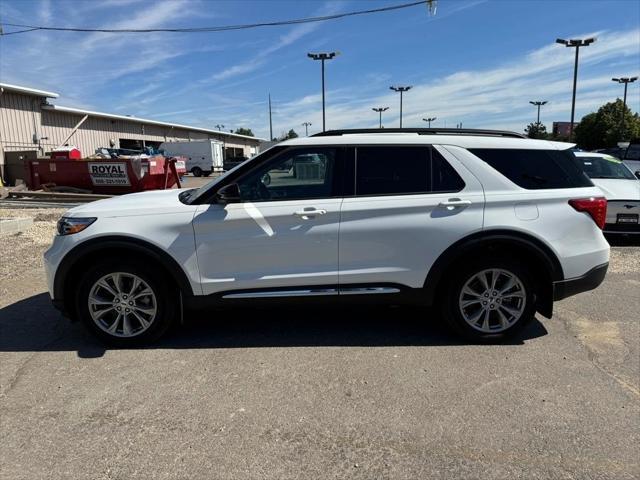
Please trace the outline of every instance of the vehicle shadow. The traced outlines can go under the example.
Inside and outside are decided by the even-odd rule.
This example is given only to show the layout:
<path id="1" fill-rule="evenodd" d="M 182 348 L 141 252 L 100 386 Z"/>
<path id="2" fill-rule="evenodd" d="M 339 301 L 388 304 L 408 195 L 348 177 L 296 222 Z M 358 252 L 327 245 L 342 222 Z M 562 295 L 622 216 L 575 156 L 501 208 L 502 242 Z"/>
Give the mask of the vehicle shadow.
<path id="1" fill-rule="evenodd" d="M 207 312 L 189 312 L 183 325 L 178 326 L 163 339 L 149 348 L 181 349 L 250 348 L 284 347 L 363 346 L 377 347 L 388 346 L 459 346 L 469 344 L 443 328 L 436 313 L 426 309 L 387 306 L 367 307 L 319 307 L 261 308 L 228 308 Z M 43 293 L 20 301 L 0 309 L 0 352 L 77 351 L 79 358 L 100 358 L 109 347 L 102 345 L 79 324 L 70 322 L 52 307 L 47 294 Z M 542 323 L 536 319 L 530 325 L 503 345 L 522 345 L 526 341 L 546 335 L 547 331 Z"/>

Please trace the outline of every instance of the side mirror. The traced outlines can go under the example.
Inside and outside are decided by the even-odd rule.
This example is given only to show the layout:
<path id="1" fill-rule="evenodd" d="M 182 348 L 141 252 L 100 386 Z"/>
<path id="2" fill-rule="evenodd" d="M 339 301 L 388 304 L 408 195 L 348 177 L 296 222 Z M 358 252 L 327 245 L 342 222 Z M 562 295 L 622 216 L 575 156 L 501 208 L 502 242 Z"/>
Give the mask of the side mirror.
<path id="1" fill-rule="evenodd" d="M 241 201 L 241 196 L 239 187 L 237 183 L 233 183 L 223 187 L 218 191 L 216 195 L 216 199 L 217 203 L 224 204 L 233 203 L 237 203 Z"/>
<path id="2" fill-rule="evenodd" d="M 635 175 L 639 180 L 640 178 L 640 170 L 636 171 L 635 170 Z"/>

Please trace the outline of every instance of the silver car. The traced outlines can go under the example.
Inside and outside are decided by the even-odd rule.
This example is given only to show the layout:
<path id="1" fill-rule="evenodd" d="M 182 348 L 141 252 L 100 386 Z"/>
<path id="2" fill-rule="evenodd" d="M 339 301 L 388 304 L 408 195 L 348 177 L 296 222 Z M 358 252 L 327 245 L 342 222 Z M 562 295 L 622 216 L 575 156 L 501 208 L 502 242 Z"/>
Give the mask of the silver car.
<path id="1" fill-rule="evenodd" d="M 608 202 L 604 233 L 619 233 L 640 235 L 639 217 L 640 213 L 640 181 L 630 169 L 620 160 L 610 155 L 601 153 L 583 152 L 574 152 L 580 162 L 586 174 L 590 177 L 594 184 L 602 190 Z"/>

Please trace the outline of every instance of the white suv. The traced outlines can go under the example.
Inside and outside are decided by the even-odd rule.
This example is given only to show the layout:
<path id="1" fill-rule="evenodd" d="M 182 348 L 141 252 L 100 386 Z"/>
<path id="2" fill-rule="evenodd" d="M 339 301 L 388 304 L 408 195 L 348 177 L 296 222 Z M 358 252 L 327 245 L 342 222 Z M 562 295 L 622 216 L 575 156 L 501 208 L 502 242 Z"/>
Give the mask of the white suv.
<path id="1" fill-rule="evenodd" d="M 318 301 L 376 301 L 440 306 L 443 319 L 456 331 L 476 341 L 499 341 L 523 327 L 537 312 L 551 318 L 554 301 L 598 286 L 606 274 L 610 248 L 601 231 L 606 217 L 606 200 L 580 168 L 568 144 L 526 139 L 515 133 L 477 130 L 389 129 L 333 131 L 283 142 L 198 189 L 138 193 L 90 203 L 70 210 L 60 221 L 53 245 L 44 255 L 52 303 L 73 319 L 79 319 L 103 340 L 120 345 L 142 344 L 157 339 L 186 308 L 251 302 Z"/>

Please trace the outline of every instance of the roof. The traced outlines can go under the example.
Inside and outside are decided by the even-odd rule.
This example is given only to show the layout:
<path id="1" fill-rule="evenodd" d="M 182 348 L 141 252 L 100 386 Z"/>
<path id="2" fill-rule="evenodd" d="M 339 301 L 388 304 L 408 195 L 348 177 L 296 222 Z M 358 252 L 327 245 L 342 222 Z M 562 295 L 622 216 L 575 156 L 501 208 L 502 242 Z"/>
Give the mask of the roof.
<path id="1" fill-rule="evenodd" d="M 43 109 L 57 111 L 67 113 L 114 119 L 152 125 L 166 126 L 170 127 L 177 128 L 235 138 L 241 138 L 249 140 L 254 140 L 258 142 L 263 142 L 268 141 L 264 138 L 254 137 L 210 129 L 179 124 L 165 122 L 128 116 L 105 113 L 55 105 L 46 104 L 42 106 Z M 39 97 L 50 98 L 58 98 L 59 94 L 55 93 L 22 86 L 18 86 L 4 83 L 0 83 L 0 88 L 5 90 Z"/>
<path id="2" fill-rule="evenodd" d="M 458 146 L 465 148 L 497 148 L 510 149 L 563 150 L 572 148 L 575 144 L 523 138 L 504 137 L 456 134 L 452 135 L 421 135 L 417 133 L 368 133 L 364 134 L 345 134 L 333 136 L 300 137 L 282 142 L 278 145 L 291 146 L 354 145 L 377 145 L 392 144 L 415 145 L 428 145 L 432 144 Z"/>
<path id="3" fill-rule="evenodd" d="M 43 109 L 64 113 L 68 113 L 82 115 L 88 115 L 92 117 L 98 117 L 140 123 L 150 125 L 166 126 L 170 127 L 183 129 L 236 138 L 240 138 L 262 142 L 267 141 L 266 139 L 216 130 L 179 124 L 164 122 L 136 117 L 99 112 L 56 105 L 51 105 L 47 104 L 42 106 Z"/>
<path id="4" fill-rule="evenodd" d="M 22 86 L 18 86 L 4 83 L 0 83 L 0 88 L 7 91 L 11 91 L 24 94 L 41 97 L 50 98 L 57 98 L 60 96 L 56 93 L 46 91 Z"/>

